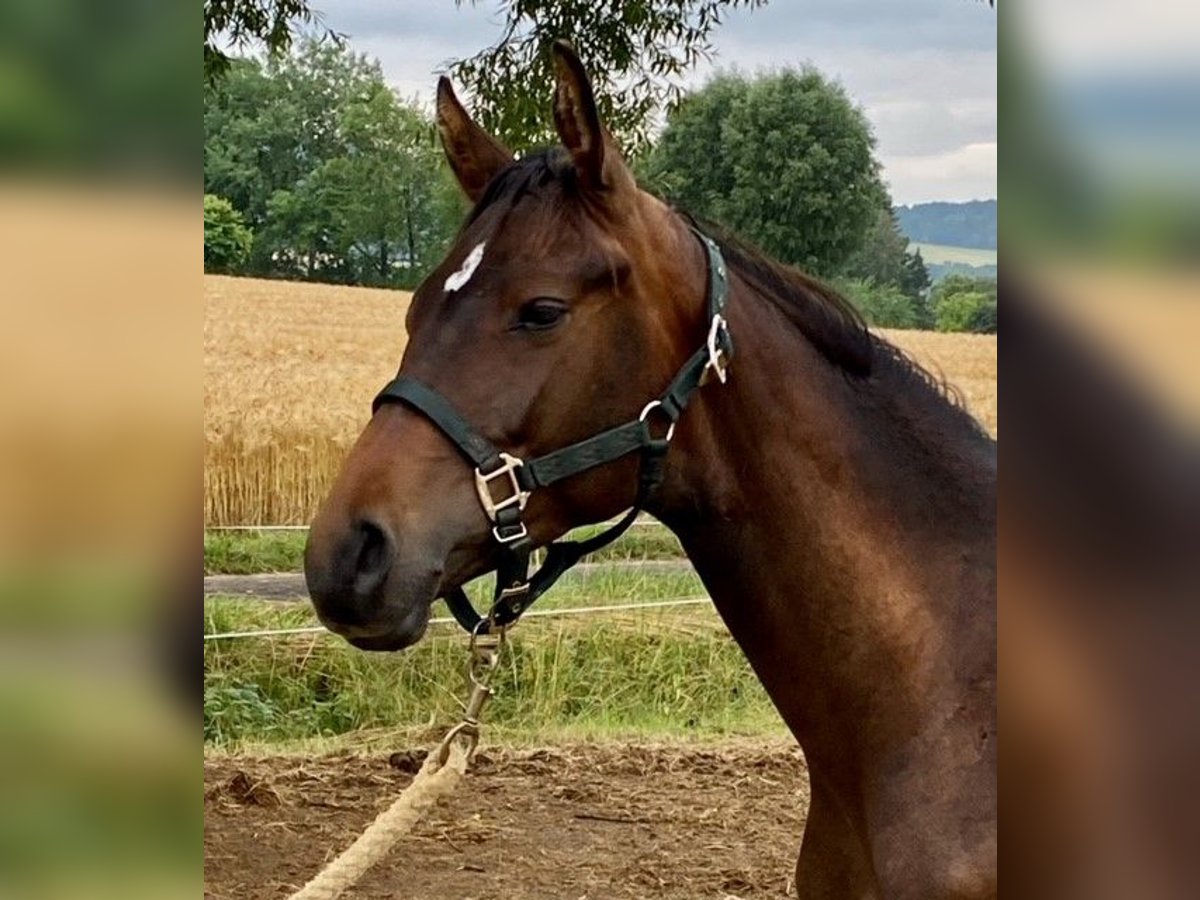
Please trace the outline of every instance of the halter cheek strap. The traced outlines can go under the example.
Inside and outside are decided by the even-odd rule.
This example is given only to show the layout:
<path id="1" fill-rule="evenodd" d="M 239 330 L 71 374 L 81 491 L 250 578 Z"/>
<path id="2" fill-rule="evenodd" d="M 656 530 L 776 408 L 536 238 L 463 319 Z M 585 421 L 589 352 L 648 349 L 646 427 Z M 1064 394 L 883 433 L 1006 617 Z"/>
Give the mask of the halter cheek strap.
<path id="1" fill-rule="evenodd" d="M 542 456 L 524 460 L 499 450 L 473 427 L 440 393 L 415 379 L 403 375 L 390 382 L 373 400 L 373 413 L 385 404 L 402 403 L 420 412 L 433 422 L 474 466 L 475 485 L 482 508 L 493 525 L 492 532 L 501 549 L 492 607 L 487 616 L 479 616 L 461 588 L 452 589 L 444 596 L 453 615 L 467 632 L 481 633 L 513 623 L 542 594 L 584 556 L 613 542 L 628 529 L 663 478 L 665 457 L 677 423 L 695 391 L 712 377 L 724 384 L 734 349 L 725 317 L 729 275 L 718 246 L 711 238 L 692 228 L 705 250 L 708 266 L 706 309 L 709 323 L 705 343 L 686 361 L 662 395 L 646 404 L 638 418 Z M 614 526 L 586 540 L 550 543 L 542 566 L 530 574 L 529 559 L 534 547 L 521 515 L 531 493 L 537 489 L 614 461 L 637 451 L 641 455 L 635 504 Z"/>

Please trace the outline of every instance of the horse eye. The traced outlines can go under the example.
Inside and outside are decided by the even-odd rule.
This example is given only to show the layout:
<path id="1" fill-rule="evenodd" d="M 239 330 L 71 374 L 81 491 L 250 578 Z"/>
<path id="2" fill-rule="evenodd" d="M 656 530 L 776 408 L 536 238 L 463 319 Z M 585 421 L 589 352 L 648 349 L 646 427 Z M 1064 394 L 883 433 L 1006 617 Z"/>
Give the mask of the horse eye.
<path id="1" fill-rule="evenodd" d="M 568 310 L 567 305 L 561 301 L 548 298 L 538 298 L 527 302 L 521 307 L 518 317 L 518 326 L 522 329 L 534 331 L 547 330 L 556 326 L 563 320 Z"/>

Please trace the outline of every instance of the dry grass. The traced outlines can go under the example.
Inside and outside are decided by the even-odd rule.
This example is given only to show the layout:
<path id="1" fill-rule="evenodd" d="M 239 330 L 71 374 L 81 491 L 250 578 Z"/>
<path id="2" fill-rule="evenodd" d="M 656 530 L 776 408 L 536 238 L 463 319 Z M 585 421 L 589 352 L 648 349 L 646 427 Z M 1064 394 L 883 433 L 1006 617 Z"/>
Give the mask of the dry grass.
<path id="1" fill-rule="evenodd" d="M 348 448 L 369 418 L 370 399 L 397 369 L 404 342 L 403 316 L 410 296 L 404 292 L 210 276 L 205 276 L 205 524 L 305 523 L 328 488 Z"/>
<path id="2" fill-rule="evenodd" d="M 370 398 L 397 370 L 405 339 L 403 317 L 410 296 L 405 292 L 210 276 L 205 276 L 205 524 L 304 524 L 332 482 L 343 457 L 369 417 Z M 886 335 L 961 389 L 971 410 L 994 434 L 996 430 L 996 342 L 995 337 L 888 331 Z"/>

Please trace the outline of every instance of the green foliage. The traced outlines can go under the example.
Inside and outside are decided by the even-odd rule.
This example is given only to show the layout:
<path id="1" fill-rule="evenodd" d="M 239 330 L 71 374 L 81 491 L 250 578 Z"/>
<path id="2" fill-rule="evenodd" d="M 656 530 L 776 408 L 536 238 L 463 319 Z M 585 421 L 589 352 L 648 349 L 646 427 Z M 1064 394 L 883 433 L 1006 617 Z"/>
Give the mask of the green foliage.
<path id="1" fill-rule="evenodd" d="M 641 172 L 647 184 L 695 214 L 717 220 L 759 245 L 768 254 L 817 274 L 834 275 L 863 244 L 867 233 L 889 201 L 873 155 L 874 139 L 867 120 L 842 89 L 811 68 L 785 70 L 752 79 L 736 74 L 721 75 L 687 98 L 669 115 L 666 129 Z"/>
<path id="2" fill-rule="evenodd" d="M 843 276 L 877 285 L 896 287 L 923 312 L 925 308 L 923 297 L 932 282 L 920 252 L 910 252 L 908 238 L 901 232 L 895 211 L 890 207 L 881 210 L 866 236 L 862 247 L 850 257 L 843 269 Z M 921 321 L 921 327 L 928 327 L 931 322 Z"/>
<path id="3" fill-rule="evenodd" d="M 274 732 L 282 716 L 279 708 L 265 697 L 257 684 L 218 683 L 205 685 L 203 700 L 204 739 L 206 743 L 226 744 L 244 734 L 270 735 Z"/>
<path id="4" fill-rule="evenodd" d="M 905 294 L 898 286 L 889 284 L 881 285 L 869 280 L 853 279 L 837 281 L 837 289 L 856 306 L 868 324 L 874 327 L 913 329 L 926 327 L 927 318 L 923 301 Z"/>
<path id="5" fill-rule="evenodd" d="M 8 184 L 16 184 L 28 173 L 57 178 L 66 173 L 92 181 L 131 178 L 156 184 L 164 175 L 189 181 L 195 169 L 195 120 L 194 17 L 188 3 L 96 3 L 85 0 L 12 1 L 0 3 L 0 170 Z"/>
<path id="6" fill-rule="evenodd" d="M 965 331 L 981 333 L 995 333 L 997 329 L 997 304 L 998 286 L 996 281 L 962 275 L 949 275 L 934 288 L 930 298 L 937 330 L 946 332 Z"/>
<path id="7" fill-rule="evenodd" d="M 225 273 L 238 270 L 249 258 L 254 237 L 240 214 L 228 200 L 211 194 L 204 194 L 204 259 L 205 271 Z"/>
<path id="8" fill-rule="evenodd" d="M 557 38 L 570 39 L 594 82 L 601 119 L 631 154 L 646 146 L 654 113 L 682 98 L 681 76 L 698 62 L 711 57 L 710 35 L 727 9 L 764 6 L 767 0 L 641 0 L 637 2 L 597 3 L 592 0 L 526 0 L 501 5 L 505 19 L 502 39 L 473 56 L 451 64 L 450 75 L 474 96 L 473 113 L 482 126 L 517 151 L 552 142 L 555 133 L 546 115 L 549 87 L 555 81 L 549 45 Z"/>
<path id="9" fill-rule="evenodd" d="M 273 58 L 264 65 L 252 60 L 236 60 L 221 83 L 205 92 L 205 184 L 208 191 L 229 198 L 255 232 L 255 247 L 245 273 L 353 284 L 413 286 L 441 259 L 461 217 L 462 207 L 435 138 L 432 124 L 421 111 L 400 102 L 385 81 L 378 63 L 336 44 L 307 38 L 290 56 Z"/>
<path id="10" fill-rule="evenodd" d="M 905 250 L 903 269 L 899 286 L 904 293 L 911 298 L 924 300 L 926 294 L 932 283 L 932 278 L 919 250 L 912 252 Z"/>
<path id="11" fill-rule="evenodd" d="M 319 16 L 309 8 L 308 0 L 203 0 L 203 66 L 205 82 L 212 82 L 228 74 L 233 60 L 218 45 L 223 42 L 242 50 L 248 49 L 251 45 L 260 44 L 272 55 L 285 53 L 292 47 L 294 29 L 300 26 L 312 24 Z M 328 33 L 329 38 L 341 39 L 339 35 Z"/>
<path id="12" fill-rule="evenodd" d="M 964 332 L 995 331 L 995 304 L 984 294 L 975 292 L 966 292 L 949 295 L 941 300 L 936 311 L 936 329 L 945 332 Z"/>

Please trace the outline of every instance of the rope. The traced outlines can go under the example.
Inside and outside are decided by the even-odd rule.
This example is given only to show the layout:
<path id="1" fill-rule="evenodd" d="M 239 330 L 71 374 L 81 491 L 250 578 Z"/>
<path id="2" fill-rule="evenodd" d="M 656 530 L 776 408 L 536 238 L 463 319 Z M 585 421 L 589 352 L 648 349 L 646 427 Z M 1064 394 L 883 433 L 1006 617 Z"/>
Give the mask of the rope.
<path id="1" fill-rule="evenodd" d="M 480 716 L 492 693 L 491 682 L 500 660 L 505 640 L 505 628 L 499 627 L 486 635 L 477 630 L 470 635 L 468 679 L 471 688 L 461 721 L 447 732 L 440 743 L 429 755 L 411 784 L 359 837 L 289 900 L 335 900 L 367 871 L 385 857 L 400 839 L 408 833 L 420 818 L 439 798 L 453 789 L 464 775 L 478 741 Z"/>
<path id="2" fill-rule="evenodd" d="M 469 745 L 464 735 L 452 735 L 445 754 L 439 748 L 430 753 L 413 781 L 390 806 L 380 814 L 362 835 L 302 888 L 291 896 L 289 900 L 334 900 L 359 880 L 363 874 L 385 857 L 399 840 L 407 834 L 421 817 L 438 799 L 452 790 L 464 775 L 469 759 Z"/>
<path id="3" fill-rule="evenodd" d="M 711 603 L 709 597 L 635 603 L 605 605 L 559 609 L 531 610 L 523 615 L 523 619 L 555 617 L 660 608 L 707 604 Z M 327 633 L 332 634 L 321 625 L 295 628 L 213 633 L 203 634 L 203 640 L 207 641 L 212 640 Z M 429 625 L 455 624 L 455 620 L 449 616 L 430 619 Z"/>

